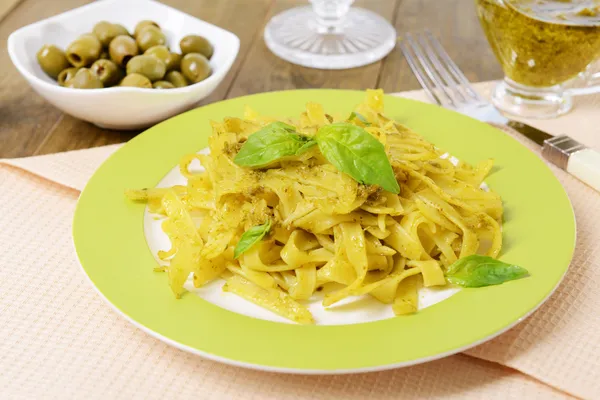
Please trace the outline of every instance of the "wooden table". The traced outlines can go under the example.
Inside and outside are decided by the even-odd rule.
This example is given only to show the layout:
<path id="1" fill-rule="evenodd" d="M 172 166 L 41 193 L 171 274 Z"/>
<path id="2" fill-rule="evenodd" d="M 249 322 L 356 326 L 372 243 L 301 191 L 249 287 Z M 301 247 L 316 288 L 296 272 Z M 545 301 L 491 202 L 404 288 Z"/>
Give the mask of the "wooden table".
<path id="1" fill-rule="evenodd" d="M 308 2 L 296 0 L 160 0 L 185 12 L 234 32 L 241 40 L 241 49 L 235 64 L 221 85 L 204 103 L 208 103 L 239 96 L 268 91 L 303 88 L 327 88 L 362 89 L 380 87 L 388 93 L 420 88 L 398 49 L 381 61 L 364 67 L 338 71 L 316 70 L 293 65 L 274 56 L 266 47 L 263 40 L 263 27 L 272 16 L 284 10 Z M 10 33 L 20 27 L 90 2 L 90 0 L 0 0 L 0 158 L 29 156 L 98 146 L 126 141 L 139 132 L 113 131 L 105 130 L 62 113 L 34 92 L 13 66 L 7 53 L 6 41 Z M 373 10 L 391 21 L 399 33 L 429 29 L 438 36 L 452 57 L 472 81 L 498 79 L 503 75 L 489 48 L 477 19 L 473 0 L 358 0 L 355 5 Z"/>

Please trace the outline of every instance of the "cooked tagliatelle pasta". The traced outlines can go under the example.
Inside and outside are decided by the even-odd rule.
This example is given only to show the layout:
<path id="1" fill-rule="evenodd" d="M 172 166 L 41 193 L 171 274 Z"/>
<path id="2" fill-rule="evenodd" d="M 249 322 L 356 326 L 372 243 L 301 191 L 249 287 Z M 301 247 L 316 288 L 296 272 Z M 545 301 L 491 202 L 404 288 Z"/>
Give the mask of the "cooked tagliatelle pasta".
<path id="1" fill-rule="evenodd" d="M 225 279 L 224 289 L 298 323 L 314 323 L 313 319 L 304 302 L 323 289 L 323 306 L 328 307 L 349 296 L 369 295 L 391 306 L 397 315 L 416 312 L 418 287 L 447 285 L 446 272 L 460 259 L 476 254 L 496 258 L 501 248 L 502 201 L 495 192 L 480 187 L 492 167 L 492 160 L 486 160 L 472 166 L 460 161 L 453 163 L 445 153 L 407 127 L 385 117 L 383 113 L 383 92 L 376 90 L 367 91 L 366 100 L 344 116 L 329 116 L 319 104 L 309 103 L 299 119 L 282 121 L 262 116 L 247 108 L 243 119 L 231 118 L 212 123 L 213 134 L 209 140 L 210 155 L 192 154 L 181 159 L 180 172 L 187 180 L 187 186 L 126 191 L 130 199 L 147 203 L 151 212 L 163 215 L 162 227 L 173 247 L 157 255 L 169 265 L 155 269 L 166 272 L 170 287 L 178 298 L 184 293 L 184 284 L 191 274 L 195 288 L 218 278 Z M 193 174 L 189 166 L 198 159 L 205 171 Z"/>

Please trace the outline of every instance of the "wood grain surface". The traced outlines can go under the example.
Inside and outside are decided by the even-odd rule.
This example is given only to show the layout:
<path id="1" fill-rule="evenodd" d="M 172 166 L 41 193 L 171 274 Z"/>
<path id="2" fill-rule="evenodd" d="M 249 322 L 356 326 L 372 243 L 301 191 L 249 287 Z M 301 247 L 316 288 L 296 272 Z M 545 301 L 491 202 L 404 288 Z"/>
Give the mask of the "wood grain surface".
<path id="1" fill-rule="evenodd" d="M 167 4 L 199 18 L 234 32 L 241 39 L 241 49 L 235 64 L 225 79 L 213 94 L 202 103 L 206 104 L 229 98 L 267 91 L 309 88 L 363 89 L 381 87 L 388 93 L 420 88 L 397 48 L 381 61 L 364 67 L 337 71 L 317 70 L 293 65 L 273 55 L 267 48 L 263 40 L 263 28 L 272 16 L 286 9 L 308 3 L 302 0 L 160 0 Z M 105 130 L 62 113 L 35 93 L 12 65 L 6 49 L 6 41 L 11 32 L 23 26 L 90 2 L 89 0 L 0 0 L 0 103 L 0 158 L 27 156 L 79 149 L 126 141 L 140 132 Z M 355 5 L 375 11 L 393 23 L 400 37 L 406 32 L 429 29 L 437 36 L 453 58 L 472 81 L 499 79 L 502 75 L 500 68 L 490 50 L 477 19 L 473 0 L 357 0 Z"/>

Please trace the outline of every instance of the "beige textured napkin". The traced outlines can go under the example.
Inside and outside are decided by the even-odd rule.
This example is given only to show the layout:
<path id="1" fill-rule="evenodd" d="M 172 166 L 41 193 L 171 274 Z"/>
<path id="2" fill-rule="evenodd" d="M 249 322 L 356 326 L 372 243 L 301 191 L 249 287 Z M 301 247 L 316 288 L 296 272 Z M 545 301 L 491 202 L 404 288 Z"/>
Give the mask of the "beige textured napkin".
<path id="1" fill-rule="evenodd" d="M 384 372 L 341 376 L 295 376 L 247 370 L 215 363 L 170 347 L 138 330 L 118 316 L 99 298 L 77 265 L 71 241 L 71 221 L 78 194 L 94 171 L 118 146 L 106 147 L 45 156 L 0 161 L 0 398 L 61 398 L 103 399 L 110 398 L 281 399 L 406 399 L 429 398 L 486 399 L 550 399 L 574 396 L 592 399 L 600 396 L 600 195 L 558 169 L 553 170 L 566 188 L 573 203 L 578 225 L 578 242 L 574 260 L 565 281 L 548 302 L 526 321 L 492 341 L 462 354 L 418 366 Z M 585 143 L 600 148 L 600 115 L 596 115 L 600 97 L 581 100 L 576 112 L 553 121 L 534 122 L 537 126 L 554 133 L 567 133 Z M 510 133 L 538 153 L 535 145 L 517 135 Z M 422 92 L 409 92 L 405 96 L 424 99 Z M 490 85 L 481 83 L 479 89 L 485 93 Z"/>

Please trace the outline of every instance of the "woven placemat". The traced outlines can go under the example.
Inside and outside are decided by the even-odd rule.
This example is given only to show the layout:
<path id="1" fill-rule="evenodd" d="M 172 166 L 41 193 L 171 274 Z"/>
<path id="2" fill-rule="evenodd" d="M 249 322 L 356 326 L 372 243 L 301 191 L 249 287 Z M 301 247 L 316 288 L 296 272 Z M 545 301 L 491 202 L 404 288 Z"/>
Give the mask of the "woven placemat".
<path id="1" fill-rule="evenodd" d="M 115 314 L 100 298 L 88 282 L 76 262 L 71 239 L 71 221 L 78 194 L 94 171 L 118 146 L 106 147 L 45 156 L 0 161 L 0 352 L 0 398 L 104 399 L 108 398 L 283 399 L 415 399 L 419 398 L 496 399 L 547 399 L 571 397 L 600 398 L 600 226 L 600 195 L 557 168 L 551 167 L 566 189 L 573 203 L 578 225 L 578 241 L 574 260 L 563 283 L 549 301 L 528 319 L 501 336 L 468 352 L 418 366 L 384 372 L 339 376 L 296 376 L 253 371 L 212 362 L 170 347 L 140 331 Z M 593 105 L 600 101 L 592 97 L 579 104 L 577 111 L 554 121 L 536 122 L 537 126 L 554 133 L 567 133 L 585 143 L 600 148 L 600 135 L 594 135 L 594 125 L 600 125 L 600 115 L 596 116 Z M 508 133 L 539 154 L 539 149 L 532 143 L 513 132 Z M 421 91 L 402 94 L 423 100 Z M 477 88 L 485 94 L 490 85 L 481 83 Z"/>

